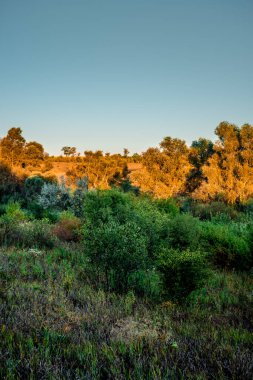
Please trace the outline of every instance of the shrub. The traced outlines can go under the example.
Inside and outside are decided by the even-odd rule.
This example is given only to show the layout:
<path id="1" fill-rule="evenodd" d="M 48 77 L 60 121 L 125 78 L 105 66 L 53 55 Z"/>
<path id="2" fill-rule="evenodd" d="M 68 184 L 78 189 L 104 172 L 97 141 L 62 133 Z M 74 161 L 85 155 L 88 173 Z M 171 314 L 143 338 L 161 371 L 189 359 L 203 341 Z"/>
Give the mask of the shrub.
<path id="1" fill-rule="evenodd" d="M 141 296 L 145 296 L 156 301 L 160 299 L 162 291 L 162 282 L 160 273 L 154 268 L 144 270 L 138 270 L 131 273 L 128 278 L 128 287 L 136 293 Z"/>
<path id="2" fill-rule="evenodd" d="M 157 205 L 148 198 L 144 197 L 144 198 L 140 197 L 135 199 L 134 205 L 134 209 L 133 213 L 131 217 L 137 224 L 141 228 L 141 233 L 145 235 L 147 239 L 148 243 L 148 252 L 150 257 L 153 258 L 155 254 L 159 249 L 160 246 L 167 236 L 168 225 L 170 220 L 171 215 L 164 212 L 162 212 L 157 209 Z"/>
<path id="3" fill-rule="evenodd" d="M 130 194 L 125 194 L 115 189 L 107 191 L 93 191 L 88 193 L 85 198 L 84 205 L 84 215 L 86 224 L 90 224 L 94 227 L 100 225 L 113 221 L 119 224 L 134 223 L 139 227 L 141 236 L 144 236 L 147 241 L 147 247 L 150 257 L 154 256 L 154 253 L 158 250 L 162 240 L 166 239 L 167 233 L 167 227 L 170 216 L 167 214 L 158 210 L 156 204 L 146 197 L 136 197 Z"/>
<path id="4" fill-rule="evenodd" d="M 77 189 L 75 190 L 71 200 L 71 209 L 76 216 L 79 217 L 83 217 L 83 212 L 84 214 L 83 208 L 85 196 L 88 191 L 88 178 L 85 176 L 77 182 Z"/>
<path id="5" fill-rule="evenodd" d="M 69 212 L 62 212 L 60 215 L 59 220 L 55 225 L 53 228 L 53 232 L 57 237 L 58 238 L 63 241 L 77 241 L 79 238 L 79 232 L 80 224 L 81 224 L 80 220 L 71 213 Z"/>
<path id="6" fill-rule="evenodd" d="M 181 298 L 185 297 L 202 284 L 208 273 L 206 267 L 205 255 L 197 251 L 193 252 L 187 251 L 182 251 L 171 249 L 163 249 L 161 253 L 158 256 L 158 267 L 164 278 L 165 293 L 166 293 L 174 298 Z"/>
<path id="7" fill-rule="evenodd" d="M 24 187 L 24 193 L 27 204 L 28 204 L 32 201 L 34 201 L 41 192 L 42 189 L 45 182 L 43 178 L 39 176 L 32 176 L 34 177 L 29 177 L 25 180 Z"/>
<path id="8" fill-rule="evenodd" d="M 232 313 L 231 317 L 234 319 L 239 318 L 247 318 L 251 319 L 251 306 L 253 301 L 252 298 L 252 279 L 246 277 L 241 274 L 225 272 L 221 273 L 213 271 L 208 280 L 203 287 L 191 293 L 188 299 L 189 304 L 191 307 L 195 307 L 207 310 L 210 314 L 221 312 L 226 309 L 228 312 Z M 238 315 L 239 309 L 243 315 Z"/>
<path id="9" fill-rule="evenodd" d="M 113 220 L 120 223 L 124 223 L 132 217 L 133 211 L 133 204 L 131 195 L 120 192 L 119 190 L 114 189 L 105 191 L 97 190 L 88 192 L 85 197 L 84 204 L 84 214 L 85 220 L 93 225 L 100 225 L 108 222 Z"/>
<path id="10" fill-rule="evenodd" d="M 252 262 L 252 255 L 249 243 L 246 238 L 240 236 L 228 227 L 223 225 L 214 224 L 207 222 L 202 224 L 200 240 L 200 244 L 202 248 L 202 250 L 207 252 L 212 263 L 217 266 L 221 268 L 235 269 L 240 270 L 246 270 L 251 268 Z"/>
<path id="11" fill-rule="evenodd" d="M 224 202 L 213 202 L 209 203 L 193 203 L 191 209 L 193 216 L 197 217 L 201 220 L 211 220 L 212 218 L 228 220 L 234 219 L 238 218 L 239 214 L 235 209 L 233 206 L 226 205 Z"/>
<path id="12" fill-rule="evenodd" d="M 6 205 L 5 211 L 7 216 L 16 221 L 23 221 L 27 220 L 27 217 L 24 211 L 22 210 L 21 209 L 19 202 L 15 202 L 11 201 Z"/>
<path id="13" fill-rule="evenodd" d="M 56 239 L 53 235 L 51 230 L 51 226 L 48 222 L 44 221 L 20 222 L 7 215 L 5 215 L 0 218 L 0 242 L 2 245 L 11 246 L 11 245 L 21 247 L 36 247 L 43 248 L 41 247 L 51 248 L 55 245 Z"/>
<path id="14" fill-rule="evenodd" d="M 166 199 L 158 199 L 155 201 L 156 207 L 157 205 L 158 210 L 162 211 L 170 215 L 171 216 L 175 216 L 180 213 L 178 212 L 180 211 L 176 201 L 174 198 L 170 198 Z"/>
<path id="15" fill-rule="evenodd" d="M 84 236 L 84 245 L 85 251 L 94 265 L 101 270 L 105 280 L 105 285 L 108 289 L 123 292 L 127 291 L 128 287 L 128 282 L 130 274 L 137 270 L 146 269 L 148 259 L 147 254 L 147 240 L 141 233 L 140 229 L 134 222 L 128 222 L 122 225 L 115 221 L 111 221 L 107 223 L 99 226 L 86 225 L 83 232 Z"/>
<path id="16" fill-rule="evenodd" d="M 30 239 L 29 243 L 30 247 L 34 247 L 32 246 L 39 247 L 52 248 L 56 245 L 57 241 L 54 236 L 52 232 L 52 227 L 50 223 L 48 221 L 44 220 L 36 220 L 32 222 L 31 222 L 28 228 L 28 234 L 30 234 Z"/>
<path id="17" fill-rule="evenodd" d="M 71 206 L 70 196 L 70 192 L 68 188 L 66 187 L 64 182 L 62 181 L 63 182 L 59 185 L 54 183 L 44 183 L 43 187 L 42 187 L 40 195 L 37 197 L 37 201 L 40 206 L 45 210 L 51 209 L 66 210 Z"/>
<path id="18" fill-rule="evenodd" d="M 195 218 L 188 214 L 184 214 L 182 215 L 178 215 L 173 219 L 169 222 L 168 235 L 168 242 L 171 247 L 176 249 L 180 249 L 184 250 L 189 248 L 194 249 L 198 246 L 199 232 L 199 221 Z"/>
<path id="19" fill-rule="evenodd" d="M 10 241 L 11 245 L 15 239 L 16 235 L 16 231 L 17 221 L 6 214 L 0 217 L 0 244 L 3 245 L 8 245 Z"/>

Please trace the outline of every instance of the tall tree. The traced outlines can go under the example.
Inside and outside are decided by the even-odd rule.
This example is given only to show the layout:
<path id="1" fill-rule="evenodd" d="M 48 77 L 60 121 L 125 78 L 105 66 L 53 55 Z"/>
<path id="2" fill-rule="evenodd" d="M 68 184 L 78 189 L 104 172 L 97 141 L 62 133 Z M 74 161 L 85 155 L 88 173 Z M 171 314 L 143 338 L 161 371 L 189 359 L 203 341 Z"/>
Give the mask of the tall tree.
<path id="1" fill-rule="evenodd" d="M 198 188 L 205 179 L 203 172 L 203 167 L 207 162 L 214 152 L 213 149 L 213 143 L 209 140 L 204 138 L 200 138 L 192 142 L 189 153 L 189 161 L 193 166 L 189 173 L 187 180 L 186 186 L 189 193 L 191 193 Z"/>
<path id="2" fill-rule="evenodd" d="M 43 145 L 37 142 L 33 141 L 26 144 L 24 150 L 24 156 L 25 164 L 27 164 L 33 166 L 38 166 L 44 159 L 44 150 Z"/>
<path id="3" fill-rule="evenodd" d="M 243 202 L 249 197 L 253 195 L 253 127 L 247 124 L 240 129 L 236 125 L 225 122 L 221 122 L 215 132 L 219 139 L 214 146 L 214 153 L 203 167 L 203 175 L 207 178 L 194 193 L 195 197 L 206 200 L 211 199 L 216 199 L 222 197 L 227 203 Z"/>
<path id="4" fill-rule="evenodd" d="M 140 186 L 141 190 L 151 193 L 157 197 L 164 198 L 180 194 L 185 191 L 186 176 L 191 168 L 188 158 L 188 149 L 184 140 L 174 139 L 170 137 L 166 137 L 160 144 L 160 149 L 156 148 L 149 148 L 143 155 L 143 168 L 132 173 L 131 178 L 133 185 Z"/>
<path id="5" fill-rule="evenodd" d="M 7 136 L 2 139 L 1 142 L 1 155 L 3 160 L 12 166 L 16 165 L 20 165 L 22 163 L 24 151 L 25 143 L 26 142 L 23 136 L 22 135 L 22 130 L 19 128 L 12 128 L 7 132 Z"/>

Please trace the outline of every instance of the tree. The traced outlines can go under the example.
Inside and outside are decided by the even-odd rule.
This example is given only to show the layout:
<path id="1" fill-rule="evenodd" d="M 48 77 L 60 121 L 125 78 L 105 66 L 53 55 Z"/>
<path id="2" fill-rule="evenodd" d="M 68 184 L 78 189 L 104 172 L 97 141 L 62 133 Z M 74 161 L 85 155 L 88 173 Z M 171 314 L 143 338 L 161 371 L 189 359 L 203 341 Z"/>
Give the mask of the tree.
<path id="1" fill-rule="evenodd" d="M 170 137 L 166 137 L 160 144 L 161 149 L 155 148 L 149 148 L 143 155 L 143 167 L 141 170 L 137 170 L 131 174 L 131 179 L 134 185 L 139 186 L 143 191 L 152 193 L 154 195 L 159 198 L 165 198 L 179 194 L 185 191 L 185 187 L 186 177 L 191 169 L 191 165 L 188 160 L 188 149 L 184 141 L 179 139 L 174 139 Z"/>
<path id="2" fill-rule="evenodd" d="M 102 151 L 98 151 L 93 153 L 92 151 L 85 151 L 85 156 L 81 162 L 73 168 L 66 173 L 69 179 L 75 184 L 77 180 L 87 176 L 89 180 L 89 184 L 90 188 L 95 188 L 106 189 L 110 188 L 110 181 L 117 171 L 120 172 L 122 171 L 125 161 L 121 156 L 114 155 L 109 157 L 103 156 Z"/>
<path id="3" fill-rule="evenodd" d="M 137 196 L 139 193 L 139 187 L 135 186 L 132 185 L 131 181 L 129 176 L 130 172 L 128 168 L 127 164 L 125 164 L 121 172 L 120 171 L 116 171 L 112 177 L 109 182 L 110 186 L 119 188 L 124 192 L 132 192 L 136 194 Z"/>
<path id="4" fill-rule="evenodd" d="M 76 147 L 65 146 L 60 150 L 63 151 L 64 155 L 67 157 L 72 156 L 73 158 L 76 154 Z"/>
<path id="5" fill-rule="evenodd" d="M 246 124 L 240 128 L 233 124 L 227 122 L 223 122 L 216 128 L 215 132 L 219 139 L 213 147 L 214 153 L 203 167 L 203 174 L 206 179 L 194 193 L 194 197 L 206 200 L 213 200 L 221 198 L 230 203 L 243 202 L 253 195 L 253 126 Z"/>
<path id="6" fill-rule="evenodd" d="M 37 142 L 33 141 L 26 144 L 24 150 L 24 157 L 25 163 L 30 165 L 33 166 L 38 166 L 44 159 L 44 150 L 43 145 Z"/>
<path id="7" fill-rule="evenodd" d="M 193 166 L 189 173 L 186 184 L 188 192 L 190 193 L 197 189 L 205 179 L 202 168 L 207 162 L 214 152 L 213 149 L 213 143 L 209 140 L 204 138 L 200 138 L 197 140 L 193 141 L 190 148 L 189 157 L 189 161 Z"/>
<path id="8" fill-rule="evenodd" d="M 7 136 L 2 139 L 1 142 L 1 154 L 2 158 L 4 161 L 12 166 L 21 164 L 23 159 L 24 150 L 25 144 L 25 140 L 23 136 L 22 135 L 22 130 L 19 128 L 12 128 L 7 132 Z"/>
<path id="9" fill-rule="evenodd" d="M 125 147 L 123 152 L 125 153 L 123 154 L 125 158 L 127 158 L 130 152 L 128 152 L 130 151 L 126 148 Z"/>

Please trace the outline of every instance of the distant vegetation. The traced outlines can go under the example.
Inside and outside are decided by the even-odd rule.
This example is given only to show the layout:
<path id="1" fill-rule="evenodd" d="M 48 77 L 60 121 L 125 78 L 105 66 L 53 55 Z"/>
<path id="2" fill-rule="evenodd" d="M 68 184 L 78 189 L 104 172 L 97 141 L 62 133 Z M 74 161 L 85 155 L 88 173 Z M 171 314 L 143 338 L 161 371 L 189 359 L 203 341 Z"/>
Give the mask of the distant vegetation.
<path id="1" fill-rule="evenodd" d="M 0 157 L 2 161 L 23 175 L 27 175 L 36 172 L 53 174 L 54 163 L 59 161 L 69 163 L 69 167 L 65 173 L 70 183 L 74 186 L 77 180 L 87 176 L 89 180 L 89 188 L 107 189 L 122 182 L 127 180 L 142 191 L 150 194 L 157 198 L 163 198 L 183 196 L 189 196 L 194 199 L 206 201 L 223 201 L 230 204 L 244 203 L 253 196 L 253 126 L 246 124 L 240 128 L 227 122 L 221 122 L 215 131 L 218 140 L 214 143 L 204 138 L 193 141 L 191 146 L 187 147 L 185 141 L 175 138 L 165 137 L 160 144 L 160 148 L 150 148 L 141 155 L 136 153 L 129 157 L 129 151 L 125 148 L 123 154 L 116 154 L 104 153 L 100 150 L 94 152 L 85 150 L 83 154 L 77 153 L 76 147 L 66 146 L 62 148 L 65 157 L 50 157 L 45 153 L 42 145 L 36 142 L 26 142 L 20 128 L 13 128 L 8 131 L 7 136 L 0 141 Z M 130 167 L 129 163 L 140 163 L 135 170 L 126 171 Z"/>
<path id="2" fill-rule="evenodd" d="M 196 140 L 189 149 L 183 141 L 166 137 L 159 148 L 150 148 L 142 155 L 129 156 L 127 149 L 120 155 L 105 155 L 101 152 L 85 152 L 85 156 L 78 156 L 72 147 L 63 147 L 64 157 L 48 157 L 39 143 L 26 143 L 19 128 L 12 128 L 1 142 L 0 197 L 0 379 L 7 379 L 200 379 L 253 379 L 253 341 L 252 337 L 253 305 L 252 295 L 253 239 L 253 149 L 253 127 L 248 125 L 239 128 L 222 122 L 216 130 L 219 142 L 214 144 L 206 139 Z M 52 172 L 52 166 L 57 160 L 69 162 L 71 166 L 65 178 L 56 178 Z M 129 163 L 139 163 L 139 168 L 131 172 Z"/>

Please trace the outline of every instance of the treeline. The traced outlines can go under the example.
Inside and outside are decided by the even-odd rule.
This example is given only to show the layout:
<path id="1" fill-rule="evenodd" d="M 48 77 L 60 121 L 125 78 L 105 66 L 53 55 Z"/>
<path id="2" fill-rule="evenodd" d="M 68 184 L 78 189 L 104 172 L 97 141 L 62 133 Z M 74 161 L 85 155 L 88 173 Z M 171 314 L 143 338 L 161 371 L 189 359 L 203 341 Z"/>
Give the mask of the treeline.
<path id="1" fill-rule="evenodd" d="M 239 128 L 235 125 L 227 122 L 221 122 L 215 131 L 218 140 L 214 143 L 207 139 L 203 138 L 193 141 L 189 148 L 184 141 L 176 138 L 165 137 L 158 148 L 150 148 L 140 155 L 136 154 L 130 157 L 129 152 L 126 148 L 123 154 L 104 154 L 99 150 L 95 152 L 85 150 L 82 156 L 78 154 L 75 147 L 62 147 L 65 157 L 50 157 L 45 153 L 42 145 L 36 142 L 25 142 L 20 128 L 13 128 L 9 130 L 7 136 L 0 141 L 1 160 L 11 166 L 26 167 L 41 167 L 46 171 L 52 169 L 52 162 L 67 162 L 71 165 L 65 174 L 73 185 L 84 176 L 88 176 L 90 188 L 108 189 L 112 186 L 119 186 L 127 183 L 129 190 L 132 186 L 159 198 L 186 196 L 205 201 L 222 201 L 233 204 L 243 203 L 253 196 L 253 125 L 246 124 Z M 141 163 L 135 170 L 129 171 L 129 163 Z"/>

